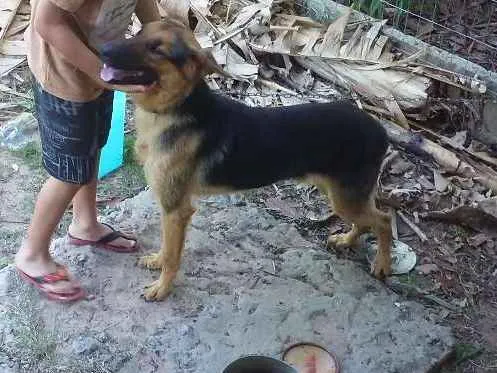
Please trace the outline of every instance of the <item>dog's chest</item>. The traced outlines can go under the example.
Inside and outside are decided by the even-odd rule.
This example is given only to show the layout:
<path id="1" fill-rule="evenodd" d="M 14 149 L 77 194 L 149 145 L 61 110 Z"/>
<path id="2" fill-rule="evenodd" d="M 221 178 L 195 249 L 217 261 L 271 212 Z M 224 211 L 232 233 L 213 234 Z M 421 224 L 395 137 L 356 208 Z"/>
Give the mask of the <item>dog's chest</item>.
<path id="1" fill-rule="evenodd" d="M 148 112 L 138 107 L 136 110 L 135 121 L 137 132 L 137 147 L 145 148 L 151 150 L 151 149 L 159 151 L 160 140 L 162 133 L 167 131 L 169 127 L 175 123 L 175 118 L 168 114 L 161 114 Z"/>

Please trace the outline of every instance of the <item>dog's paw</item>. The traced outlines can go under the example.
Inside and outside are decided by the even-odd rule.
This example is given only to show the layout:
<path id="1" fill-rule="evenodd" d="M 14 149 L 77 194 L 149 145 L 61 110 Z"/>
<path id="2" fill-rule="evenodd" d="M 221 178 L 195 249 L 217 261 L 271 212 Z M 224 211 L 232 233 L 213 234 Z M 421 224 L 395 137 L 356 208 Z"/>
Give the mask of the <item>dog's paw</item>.
<path id="1" fill-rule="evenodd" d="M 166 299 L 169 294 L 171 290 L 172 286 L 162 283 L 158 280 L 146 286 L 145 285 L 144 297 L 146 301 L 160 301 Z"/>
<path id="2" fill-rule="evenodd" d="M 328 248 L 332 249 L 336 249 L 353 248 L 356 244 L 355 239 L 354 241 L 349 233 L 344 233 L 346 234 L 340 234 L 330 235 L 328 239 L 327 244 Z"/>
<path id="3" fill-rule="evenodd" d="M 159 253 L 154 253 L 150 255 L 143 256 L 139 259 L 138 264 L 139 265 L 146 268 L 153 270 L 158 270 L 162 268 L 162 262 L 161 262 Z"/>
<path id="4" fill-rule="evenodd" d="M 371 273 L 378 279 L 383 279 L 388 276 L 391 275 L 391 259 L 389 256 L 381 255 L 377 255 L 374 261 L 371 266 Z"/>

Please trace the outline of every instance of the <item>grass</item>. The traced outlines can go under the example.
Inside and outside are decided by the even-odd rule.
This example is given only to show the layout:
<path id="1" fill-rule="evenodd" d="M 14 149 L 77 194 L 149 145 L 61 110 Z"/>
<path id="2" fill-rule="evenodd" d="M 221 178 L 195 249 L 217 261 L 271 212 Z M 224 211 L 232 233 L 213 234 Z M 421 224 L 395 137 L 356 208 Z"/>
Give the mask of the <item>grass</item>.
<path id="1" fill-rule="evenodd" d="M 135 156 L 134 148 L 136 140 L 135 136 L 129 135 L 125 137 L 124 152 L 124 161 L 125 165 L 132 166 L 136 166 L 139 164 L 138 163 Z"/>
<path id="2" fill-rule="evenodd" d="M 6 317 L 10 325 L 14 326 L 13 331 L 13 341 L 8 344 L 4 344 L 0 345 L 0 350 L 15 361 L 27 371 L 35 371 L 40 364 L 53 361 L 55 357 L 56 345 L 56 337 L 54 333 L 46 330 L 43 320 L 38 316 L 40 313 L 39 304 L 35 299 L 39 297 L 32 288 L 20 285 L 18 280 L 19 293 L 14 303 L 8 306 Z"/>
<path id="3" fill-rule="evenodd" d="M 125 137 L 124 152 L 124 161 L 123 165 L 116 173 L 105 178 L 99 183 L 98 190 L 99 196 L 106 195 L 110 195 L 126 197 L 131 196 L 135 194 L 146 186 L 146 182 L 143 168 L 137 161 L 134 154 L 134 150 L 135 136 L 129 135 Z"/>
<path id="4" fill-rule="evenodd" d="M 460 343 L 455 345 L 454 356 L 448 364 L 441 369 L 440 373 L 462 373 L 465 371 L 466 361 L 473 360 L 479 357 L 484 351 L 482 347 L 471 344 L 464 343 Z"/>
<path id="5" fill-rule="evenodd" d="M 438 0 L 430 2 L 422 2 L 410 0 L 388 0 L 388 3 L 395 5 L 396 8 L 387 4 L 380 0 L 349 0 L 348 4 L 352 9 L 363 12 L 376 19 L 385 19 L 385 9 L 390 8 L 394 8 L 393 19 L 390 20 L 395 27 L 398 27 L 402 20 L 406 20 L 407 17 L 416 17 L 415 15 L 409 14 L 405 11 L 409 11 L 412 13 L 421 15 L 437 20 L 438 14 L 440 8 Z"/>
<path id="6" fill-rule="evenodd" d="M 1 255 L 7 254 L 11 252 L 11 250 L 16 250 L 21 243 L 23 238 L 24 231 L 11 231 L 7 229 L 2 228 L 0 231 L 0 255 Z M 0 257 L 0 264 L 2 257 Z M 2 267 L 1 263 L 0 267 Z"/>
<path id="7" fill-rule="evenodd" d="M 6 257 L 0 257 L 0 269 L 2 269 L 11 263 L 11 261 Z"/>
<path id="8" fill-rule="evenodd" d="M 363 12 L 374 18 L 383 19 L 384 17 L 385 4 L 380 0 L 351 0 L 350 3 L 351 8 L 355 10 Z M 397 20 L 405 13 L 401 10 L 409 10 L 411 5 L 411 0 L 390 0 L 391 3 L 402 9 L 397 9 L 395 17 Z"/>
<path id="9" fill-rule="evenodd" d="M 124 164 L 123 171 L 127 179 L 130 183 L 134 185 L 145 186 L 146 182 L 144 173 L 142 165 L 139 164 L 135 156 L 134 147 L 136 138 L 132 136 L 127 136 L 125 140 L 124 153 Z"/>
<path id="10" fill-rule="evenodd" d="M 462 227 L 458 225 L 454 226 L 454 235 L 460 239 L 464 239 L 468 237 L 468 230 L 463 227 Z"/>
<path id="11" fill-rule="evenodd" d="M 39 296 L 33 288 L 22 284 L 20 280 L 15 279 L 16 295 L 11 304 L 7 305 L 6 319 L 8 324 L 12 326 L 12 339 L 7 343 L 0 338 L 0 352 L 16 363 L 16 368 L 22 372 L 65 373 L 111 373 L 102 361 L 98 361 L 98 356 L 87 356 L 83 359 L 76 356 L 65 356 L 58 352 L 57 347 L 60 337 L 55 330 L 48 330 L 40 315 L 41 311 L 39 301 Z"/>
<path id="12" fill-rule="evenodd" d="M 482 353 L 483 353 L 484 349 L 481 347 L 470 344 L 466 344 L 462 343 L 461 344 L 457 344 L 455 347 L 455 353 L 456 355 L 455 360 L 455 364 L 458 365 L 462 364 L 464 362 L 477 357 Z"/>
<path id="13" fill-rule="evenodd" d="M 14 155 L 24 160 L 26 165 L 32 169 L 41 167 L 41 151 L 40 146 L 34 143 L 30 143 L 23 148 L 19 150 L 13 152 Z"/>
<path id="14" fill-rule="evenodd" d="M 125 138 L 124 151 L 124 162 L 123 167 L 110 177 L 101 181 L 99 189 L 99 192 L 103 194 L 109 194 L 114 190 L 123 191 L 130 190 L 132 191 L 142 189 L 146 184 L 145 178 L 142 166 L 137 161 L 134 155 L 134 149 L 135 137 L 129 135 Z M 31 169 L 41 168 L 41 151 L 38 145 L 32 143 L 19 150 L 13 152 L 14 155 L 22 159 L 27 166 Z M 118 181 L 119 185 L 109 182 L 114 180 Z"/>
<path id="15" fill-rule="evenodd" d="M 400 282 L 408 285 L 417 286 L 417 277 L 415 271 L 414 271 L 398 276 L 398 278 Z"/>
<path id="16" fill-rule="evenodd" d="M 25 93 L 31 97 L 29 98 L 22 98 L 18 101 L 18 105 L 22 107 L 24 110 L 33 114 L 35 113 L 35 106 L 34 95 L 32 90 L 31 88 Z"/>

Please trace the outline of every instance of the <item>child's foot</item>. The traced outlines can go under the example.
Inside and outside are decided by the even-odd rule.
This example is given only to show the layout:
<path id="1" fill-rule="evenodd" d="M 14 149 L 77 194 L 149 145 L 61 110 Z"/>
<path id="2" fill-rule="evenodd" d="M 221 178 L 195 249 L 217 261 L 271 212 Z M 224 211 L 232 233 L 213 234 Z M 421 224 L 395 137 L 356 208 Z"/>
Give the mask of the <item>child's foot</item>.
<path id="1" fill-rule="evenodd" d="M 15 258 L 15 265 L 18 272 L 22 279 L 36 287 L 46 296 L 50 299 L 61 301 L 74 301 L 84 298 L 86 295 L 79 282 L 73 278 L 65 267 L 55 262 L 51 257 L 42 255 L 33 254 L 29 249 L 22 247 L 17 254 Z"/>
<path id="2" fill-rule="evenodd" d="M 70 243 L 77 246 L 90 245 L 95 247 L 118 252 L 132 252 L 137 251 L 138 247 L 136 238 L 127 235 L 113 228 L 109 225 L 104 223 L 98 223 L 92 228 L 82 229 L 73 223 L 69 226 L 68 233 Z"/>

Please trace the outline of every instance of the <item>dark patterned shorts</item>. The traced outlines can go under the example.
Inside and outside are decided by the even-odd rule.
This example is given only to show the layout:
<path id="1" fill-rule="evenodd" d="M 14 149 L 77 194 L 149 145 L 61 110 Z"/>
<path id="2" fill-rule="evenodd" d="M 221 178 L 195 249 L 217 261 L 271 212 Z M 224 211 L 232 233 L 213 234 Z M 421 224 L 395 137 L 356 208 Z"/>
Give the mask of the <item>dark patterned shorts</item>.
<path id="1" fill-rule="evenodd" d="M 91 181 L 96 171 L 98 153 L 107 141 L 111 124 L 113 97 L 113 92 L 107 90 L 95 100 L 88 102 L 74 102 L 61 99 L 43 90 L 41 86 L 33 78 L 33 90 L 42 146 L 42 158 L 44 167 L 50 175 L 61 181 L 83 185 Z"/>

